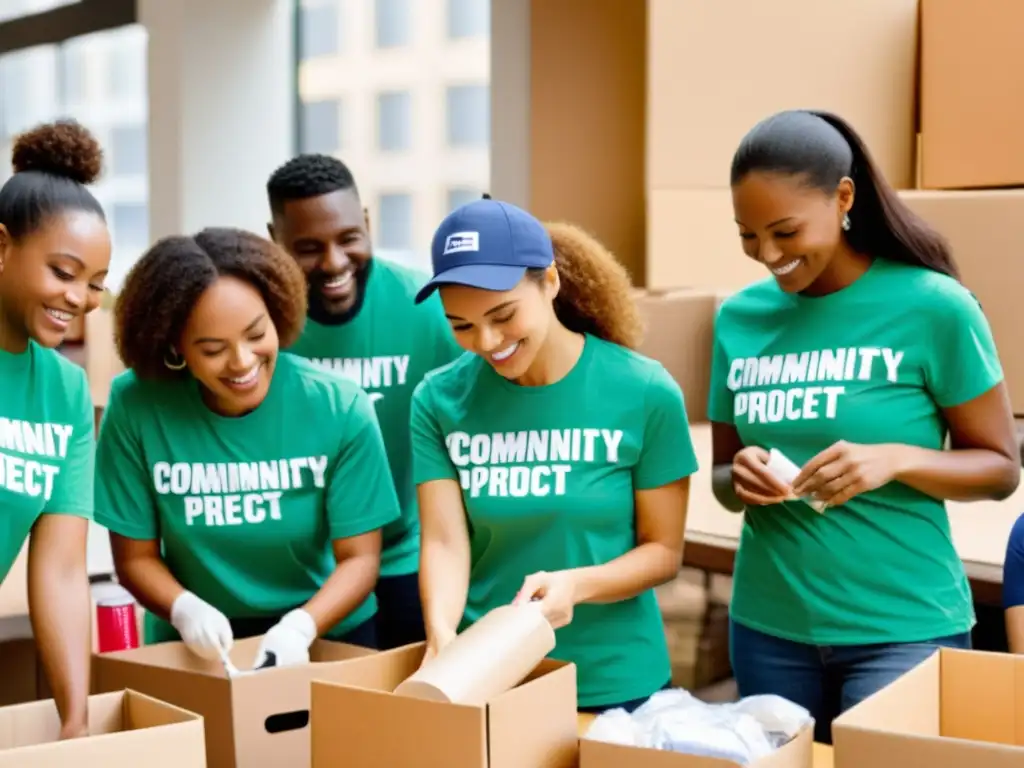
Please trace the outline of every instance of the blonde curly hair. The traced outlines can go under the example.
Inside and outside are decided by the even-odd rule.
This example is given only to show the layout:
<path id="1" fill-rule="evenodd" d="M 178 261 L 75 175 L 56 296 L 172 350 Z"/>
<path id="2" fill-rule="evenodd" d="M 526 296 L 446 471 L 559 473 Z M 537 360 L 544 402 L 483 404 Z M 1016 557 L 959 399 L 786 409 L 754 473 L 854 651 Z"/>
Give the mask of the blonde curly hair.
<path id="1" fill-rule="evenodd" d="M 555 265 L 560 278 L 560 289 L 554 303 L 555 313 L 560 322 L 572 331 L 590 334 L 630 349 L 636 349 L 643 340 L 644 328 L 640 313 L 632 296 L 632 284 L 628 273 L 611 252 L 593 236 L 578 226 L 563 222 L 546 222 L 545 226 L 552 240 L 555 256 Z M 544 270 L 531 270 L 531 275 L 538 279 L 542 278 Z"/>

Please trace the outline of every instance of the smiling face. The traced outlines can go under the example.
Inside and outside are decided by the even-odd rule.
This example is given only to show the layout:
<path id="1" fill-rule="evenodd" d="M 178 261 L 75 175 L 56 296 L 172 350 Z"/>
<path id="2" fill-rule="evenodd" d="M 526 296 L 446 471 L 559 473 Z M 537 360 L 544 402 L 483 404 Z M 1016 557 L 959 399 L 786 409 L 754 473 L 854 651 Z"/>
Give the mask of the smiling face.
<path id="1" fill-rule="evenodd" d="M 111 256 L 110 236 L 105 221 L 93 212 L 68 211 L 49 218 L 36 230 L 15 241 L 0 224 L 0 309 L 3 313 L 3 346 L 16 350 L 23 349 L 29 338 L 46 347 L 55 348 L 63 342 L 71 322 L 96 308 L 99 304 Z"/>
<path id="2" fill-rule="evenodd" d="M 233 277 L 222 276 L 201 295 L 190 314 L 178 348 L 192 374 L 204 388 L 208 405 L 221 415 L 236 416 L 249 412 L 262 403 L 268 391 L 279 349 L 278 335 L 260 291 L 250 284 Z"/>
<path id="3" fill-rule="evenodd" d="M 766 266 L 776 278 L 781 289 L 789 293 L 805 292 L 830 271 L 837 254 L 847 250 L 841 227 L 843 216 L 851 209 L 853 202 L 853 186 L 849 179 L 843 179 L 833 195 L 805 184 L 803 178 L 769 173 L 753 172 L 734 185 L 732 191 L 735 215 L 746 255 Z"/>
<path id="4" fill-rule="evenodd" d="M 309 316 L 315 320 L 328 323 L 345 317 L 357 305 L 360 294 L 364 290 L 367 270 L 372 254 L 367 218 L 357 195 L 352 188 L 314 197 L 285 202 L 282 212 L 275 215 L 271 233 L 272 238 L 295 258 L 306 274 L 309 290 Z"/>
<path id="5" fill-rule="evenodd" d="M 439 290 L 443 305 L 458 344 L 465 349 L 481 356 L 502 376 L 513 381 L 519 379 L 529 370 L 542 346 L 555 319 L 552 302 L 558 291 L 558 273 L 553 267 L 545 271 L 542 281 L 526 275 L 511 291 L 498 292 L 458 285 L 442 286 Z"/>

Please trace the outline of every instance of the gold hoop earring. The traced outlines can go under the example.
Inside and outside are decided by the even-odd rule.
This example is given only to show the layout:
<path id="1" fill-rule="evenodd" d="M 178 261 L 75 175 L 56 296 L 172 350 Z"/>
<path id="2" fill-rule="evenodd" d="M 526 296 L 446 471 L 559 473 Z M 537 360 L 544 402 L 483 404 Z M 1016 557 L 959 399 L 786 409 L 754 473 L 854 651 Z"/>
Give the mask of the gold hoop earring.
<path id="1" fill-rule="evenodd" d="M 175 371 L 183 370 L 187 366 L 185 359 L 179 355 L 173 347 L 171 347 L 168 354 L 165 354 L 164 361 L 164 365 L 169 369 Z"/>

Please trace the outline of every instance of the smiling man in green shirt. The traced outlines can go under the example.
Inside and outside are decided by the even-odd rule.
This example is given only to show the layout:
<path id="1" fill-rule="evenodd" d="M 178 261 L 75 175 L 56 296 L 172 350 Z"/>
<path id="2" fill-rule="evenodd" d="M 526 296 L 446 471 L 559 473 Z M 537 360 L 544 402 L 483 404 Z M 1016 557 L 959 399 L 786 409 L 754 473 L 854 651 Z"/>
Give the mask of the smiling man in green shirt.
<path id="1" fill-rule="evenodd" d="M 309 287 L 308 320 L 302 336 L 289 350 L 356 382 L 370 394 L 381 427 L 394 483 L 402 509 L 402 518 L 385 528 L 378 589 L 378 640 L 382 650 L 425 639 L 418 588 L 419 526 L 415 487 L 412 479 L 409 416 L 412 392 L 425 374 L 461 355 L 437 298 L 416 306 L 414 296 L 426 278 L 414 271 L 373 256 L 368 219 L 351 172 L 341 161 L 325 155 L 305 154 L 290 160 L 274 172 L 266 185 L 273 219 L 268 228 L 272 238 L 293 256 L 306 273 Z"/>

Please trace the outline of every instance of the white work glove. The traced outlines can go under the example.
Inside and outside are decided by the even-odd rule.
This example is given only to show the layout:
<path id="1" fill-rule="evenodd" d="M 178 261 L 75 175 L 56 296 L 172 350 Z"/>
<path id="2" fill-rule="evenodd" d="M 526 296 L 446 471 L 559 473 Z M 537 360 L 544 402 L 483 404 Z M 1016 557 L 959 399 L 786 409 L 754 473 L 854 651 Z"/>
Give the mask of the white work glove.
<path id="1" fill-rule="evenodd" d="M 228 652 L 233 644 L 233 633 L 227 617 L 218 610 L 192 593 L 185 590 L 173 603 L 170 617 L 171 623 L 178 632 L 189 650 L 204 659 L 212 660 L 220 658 L 220 651 Z"/>
<path id="2" fill-rule="evenodd" d="M 311 615 L 302 609 L 294 609 L 287 614 L 266 633 L 257 652 L 253 669 L 304 664 L 309 663 L 309 648 L 317 637 L 317 627 Z"/>

